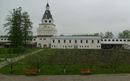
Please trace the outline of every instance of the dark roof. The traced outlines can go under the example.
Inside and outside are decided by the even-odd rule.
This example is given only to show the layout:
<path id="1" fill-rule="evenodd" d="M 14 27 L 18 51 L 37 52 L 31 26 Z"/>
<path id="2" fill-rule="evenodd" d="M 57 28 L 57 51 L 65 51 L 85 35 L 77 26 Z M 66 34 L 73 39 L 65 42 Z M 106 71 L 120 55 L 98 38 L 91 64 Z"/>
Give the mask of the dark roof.
<path id="1" fill-rule="evenodd" d="M 46 10 L 43 16 L 43 19 L 53 19 L 51 14 L 50 10 Z"/>
<path id="2" fill-rule="evenodd" d="M 49 7 L 49 4 L 47 3 L 46 7 Z"/>
<path id="3" fill-rule="evenodd" d="M 44 14 L 42 19 L 53 19 L 51 13 L 49 9 L 49 4 L 47 2 L 46 9 L 46 10 Z"/>

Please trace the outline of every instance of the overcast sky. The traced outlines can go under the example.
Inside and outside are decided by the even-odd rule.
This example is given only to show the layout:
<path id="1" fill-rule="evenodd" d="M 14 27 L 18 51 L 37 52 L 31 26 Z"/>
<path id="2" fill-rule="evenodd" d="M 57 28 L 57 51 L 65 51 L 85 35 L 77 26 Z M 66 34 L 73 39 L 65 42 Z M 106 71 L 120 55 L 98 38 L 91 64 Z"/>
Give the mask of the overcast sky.
<path id="1" fill-rule="evenodd" d="M 62 34 L 68 35 L 71 34 L 90 34 L 98 32 L 102 32 L 111 31 L 115 33 L 120 32 L 126 29 L 129 29 L 130 31 L 130 0 L 49 0 L 50 8 L 52 14 L 56 25 L 57 30 L 59 35 Z M 6 21 L 4 20 L 8 17 L 7 16 L 12 9 L 17 8 L 21 6 L 23 9 L 23 11 L 27 11 L 28 12 L 33 23 L 33 31 L 36 36 L 36 30 L 41 22 L 41 19 L 44 13 L 46 4 L 48 2 L 45 0 L 0 0 L 0 36 L 2 33 L 2 35 L 6 34 L 4 30 L 3 25 Z"/>

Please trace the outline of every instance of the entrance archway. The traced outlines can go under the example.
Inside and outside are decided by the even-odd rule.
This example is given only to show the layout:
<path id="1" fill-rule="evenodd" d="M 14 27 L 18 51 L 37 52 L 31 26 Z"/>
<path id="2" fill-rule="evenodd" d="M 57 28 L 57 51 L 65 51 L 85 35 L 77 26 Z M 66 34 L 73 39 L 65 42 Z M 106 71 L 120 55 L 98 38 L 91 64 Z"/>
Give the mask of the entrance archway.
<path id="1" fill-rule="evenodd" d="M 46 43 L 44 46 L 43 44 L 43 48 L 47 48 L 47 47 Z"/>

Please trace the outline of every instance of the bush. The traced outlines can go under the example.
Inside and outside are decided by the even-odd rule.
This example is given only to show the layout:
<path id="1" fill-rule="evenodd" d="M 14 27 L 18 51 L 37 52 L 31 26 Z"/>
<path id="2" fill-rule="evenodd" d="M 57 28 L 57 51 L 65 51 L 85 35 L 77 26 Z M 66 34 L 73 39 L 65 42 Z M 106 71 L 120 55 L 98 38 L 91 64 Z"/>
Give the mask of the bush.
<path id="1" fill-rule="evenodd" d="M 26 48 L 22 47 L 18 47 L 16 48 L 12 48 L 13 53 L 16 54 L 21 54 L 26 52 Z"/>

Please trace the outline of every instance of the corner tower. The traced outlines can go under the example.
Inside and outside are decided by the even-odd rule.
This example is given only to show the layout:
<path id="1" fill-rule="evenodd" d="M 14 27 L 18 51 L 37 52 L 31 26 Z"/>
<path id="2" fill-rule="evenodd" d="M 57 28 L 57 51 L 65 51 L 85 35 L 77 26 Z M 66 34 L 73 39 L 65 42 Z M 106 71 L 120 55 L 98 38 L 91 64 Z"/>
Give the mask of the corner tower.
<path id="1" fill-rule="evenodd" d="M 52 15 L 50 11 L 50 7 L 48 3 L 46 5 L 46 9 L 42 18 L 41 23 L 40 25 L 39 23 L 39 29 L 38 27 L 37 32 L 38 40 L 37 38 L 38 43 L 37 41 L 37 47 L 44 48 L 49 48 L 51 45 L 50 46 L 51 42 L 51 37 L 55 36 L 57 32 L 56 27 L 55 29 L 56 24 L 55 26 L 54 21 Z"/>

